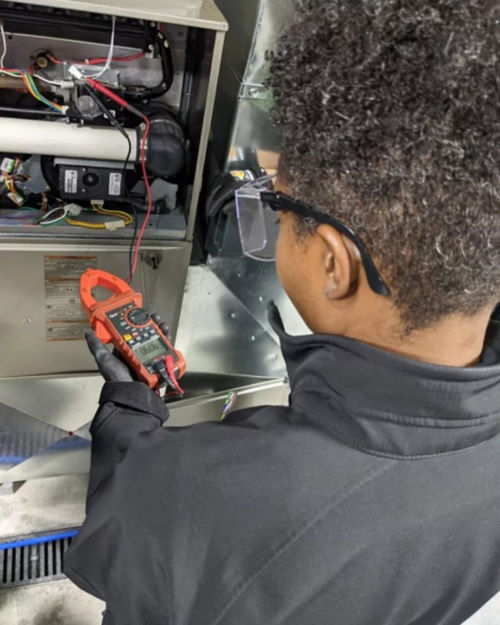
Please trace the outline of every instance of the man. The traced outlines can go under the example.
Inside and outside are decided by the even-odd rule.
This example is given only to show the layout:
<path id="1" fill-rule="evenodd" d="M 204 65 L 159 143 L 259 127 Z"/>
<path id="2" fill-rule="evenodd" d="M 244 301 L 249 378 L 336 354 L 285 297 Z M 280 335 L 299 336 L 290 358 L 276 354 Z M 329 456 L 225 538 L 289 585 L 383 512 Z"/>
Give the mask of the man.
<path id="1" fill-rule="evenodd" d="M 237 197 L 241 225 L 276 211 L 280 222 L 276 262 L 283 285 L 314 334 L 302 337 L 287 336 L 275 308 L 270 312 L 289 370 L 291 397 L 289 407 L 265 407 L 233 414 L 226 422 L 176 430 L 161 427 L 169 412 L 163 403 L 130 375 L 91 335 L 88 342 L 107 381 L 92 428 L 93 444 L 87 520 L 67 560 L 66 573 L 81 587 L 107 602 L 106 625 L 459 625 L 500 589 L 500 327 L 489 320 L 500 297 L 500 126 L 499 122 L 500 6 L 496 0 L 304 0 L 272 61 L 275 117 L 284 137 L 277 191 L 270 190 L 268 181 L 251 185 Z M 242 247 L 250 256 L 261 248 L 242 231 Z"/>

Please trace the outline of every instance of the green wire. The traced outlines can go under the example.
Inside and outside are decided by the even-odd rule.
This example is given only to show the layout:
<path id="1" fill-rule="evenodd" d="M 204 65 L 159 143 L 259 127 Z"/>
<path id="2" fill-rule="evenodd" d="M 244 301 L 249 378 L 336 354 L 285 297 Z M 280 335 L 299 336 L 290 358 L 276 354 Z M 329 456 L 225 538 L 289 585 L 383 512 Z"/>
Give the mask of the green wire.
<path id="1" fill-rule="evenodd" d="M 28 73 L 25 73 L 26 77 L 30 84 L 34 92 L 40 100 L 43 103 L 60 113 L 63 112 L 50 101 L 43 96 L 38 89 L 34 80 L 32 76 Z"/>
<path id="2" fill-rule="evenodd" d="M 48 223 L 44 223 L 43 221 L 38 223 L 38 225 L 46 227 L 53 226 L 65 221 L 65 218 L 59 218 L 58 220 L 52 221 Z"/>

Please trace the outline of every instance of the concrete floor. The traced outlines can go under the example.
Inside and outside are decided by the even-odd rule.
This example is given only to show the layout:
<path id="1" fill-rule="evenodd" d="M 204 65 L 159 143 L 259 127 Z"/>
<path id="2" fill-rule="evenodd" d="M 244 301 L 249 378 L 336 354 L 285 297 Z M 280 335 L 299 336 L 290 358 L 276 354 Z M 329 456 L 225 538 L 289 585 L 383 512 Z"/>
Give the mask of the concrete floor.
<path id="1" fill-rule="evenodd" d="M 85 496 L 88 478 L 85 474 L 27 481 L 12 494 L 0 496 L 0 537 L 4 539 L 13 536 L 68 528 L 81 525 L 84 517 Z M 104 606 L 102 602 L 81 591 L 68 580 L 57 581 L 32 585 L 10 590 L 0 591 L 0 623 L 7 625 L 100 625 L 102 620 L 101 616 Z"/>
<path id="2" fill-rule="evenodd" d="M 62 580 L 23 587 L 9 591 L 0 592 L 0 623 L 8 625 L 101 625 L 104 605 L 101 601 L 81 591 L 68 580 Z"/>
<path id="3" fill-rule="evenodd" d="M 25 483 L 14 493 L 0 496 L 0 540 L 13 536 L 67 528 L 80 525 L 83 520 L 87 477 L 83 475 L 61 477 L 33 480 Z M 27 586 L 12 590 L 0 591 L 0 624 L 11 625 L 100 625 L 104 603 L 81 591 L 67 580 Z M 462 625 L 500 625 L 500 593 L 477 614 Z"/>

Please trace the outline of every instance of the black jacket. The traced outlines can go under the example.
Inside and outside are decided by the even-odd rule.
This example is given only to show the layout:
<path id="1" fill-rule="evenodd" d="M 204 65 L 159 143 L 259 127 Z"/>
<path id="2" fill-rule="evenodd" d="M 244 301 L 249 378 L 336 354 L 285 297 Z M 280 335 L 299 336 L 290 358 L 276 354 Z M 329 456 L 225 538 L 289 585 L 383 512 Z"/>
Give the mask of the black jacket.
<path id="1" fill-rule="evenodd" d="M 139 383 L 107 383 L 103 389 L 100 408 L 92 424 L 93 448 L 86 521 L 66 560 L 66 573 L 77 585 L 107 602 L 106 625 L 459 625 L 500 589 L 500 364 L 463 369 L 427 365 L 396 356 L 349 339 L 333 336 L 287 337 L 275 312 L 274 319 L 288 367 L 292 393 L 289 407 L 263 407 L 235 414 L 223 424 L 213 423 L 178 429 L 161 427 L 168 414 L 164 404 Z M 492 325 L 487 339 L 488 360 L 500 362 L 500 324 Z"/>

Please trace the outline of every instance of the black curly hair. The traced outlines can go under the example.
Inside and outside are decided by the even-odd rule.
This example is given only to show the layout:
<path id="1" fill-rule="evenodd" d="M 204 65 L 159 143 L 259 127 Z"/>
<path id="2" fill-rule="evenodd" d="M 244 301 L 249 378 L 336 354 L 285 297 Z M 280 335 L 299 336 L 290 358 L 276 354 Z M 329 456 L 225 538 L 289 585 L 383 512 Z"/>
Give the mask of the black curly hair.
<path id="1" fill-rule="evenodd" d="M 281 37 L 277 51 L 272 54 L 270 83 L 275 97 L 274 119 L 282 135 L 280 174 L 290 185 L 290 195 L 345 221 L 363 238 L 393 292 L 393 300 L 407 332 L 427 327 L 451 313 L 473 314 L 500 301 L 500 2 L 496 0 L 297 0 L 296 19 Z"/>

